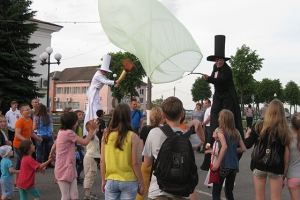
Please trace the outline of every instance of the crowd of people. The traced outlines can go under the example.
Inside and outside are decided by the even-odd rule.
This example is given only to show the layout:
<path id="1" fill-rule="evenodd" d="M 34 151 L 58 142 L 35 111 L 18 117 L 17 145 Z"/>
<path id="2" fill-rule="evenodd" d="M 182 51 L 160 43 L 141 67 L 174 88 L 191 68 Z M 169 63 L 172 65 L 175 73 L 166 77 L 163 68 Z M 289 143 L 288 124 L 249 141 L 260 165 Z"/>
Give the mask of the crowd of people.
<path id="1" fill-rule="evenodd" d="M 60 118 L 60 130 L 55 134 L 53 127 L 53 120 L 50 112 L 45 105 L 39 103 L 37 99 L 31 101 L 32 110 L 28 104 L 19 105 L 16 101 L 11 101 L 11 109 L 7 112 L 6 116 L 0 115 L 1 189 L 2 195 L 1 199 L 8 199 L 12 198 L 14 191 L 19 191 L 21 200 L 27 199 L 27 195 L 31 195 L 35 200 L 41 199 L 41 195 L 34 185 L 35 172 L 45 172 L 45 167 L 54 167 L 55 182 L 59 187 L 62 200 L 79 200 L 78 186 L 83 185 L 85 193 L 83 200 L 99 199 L 97 195 L 91 191 L 98 170 L 101 170 L 101 190 L 105 195 L 105 199 L 129 199 L 170 200 L 198 199 L 195 187 L 198 183 L 203 181 L 205 185 L 212 187 L 212 200 L 221 200 L 221 193 L 223 184 L 226 199 L 233 200 L 235 179 L 239 170 L 239 160 L 245 150 L 255 146 L 251 156 L 251 169 L 253 173 L 256 200 L 266 200 L 266 181 L 269 177 L 272 200 L 282 200 L 282 191 L 285 183 L 289 189 L 292 200 L 300 200 L 300 114 L 295 114 L 291 119 L 291 124 L 289 128 L 285 115 L 283 104 L 276 98 L 260 110 L 261 119 L 252 126 L 254 113 L 250 105 L 247 110 L 247 116 L 246 135 L 244 133 L 238 100 L 233 81 L 231 68 L 225 62 L 231 58 L 225 58 L 225 36 L 219 35 L 215 37 L 215 55 L 208 56 L 206 60 L 214 62 L 213 70 L 210 76 L 204 73 L 203 77 L 206 81 L 214 85 L 215 89 L 212 103 L 209 99 L 205 99 L 205 111 L 198 102 L 191 120 L 185 123 L 185 111 L 181 100 L 173 96 L 165 99 L 161 106 L 154 106 L 151 111 L 150 118 L 150 125 L 144 126 L 144 116 L 137 108 L 137 99 L 132 99 L 129 105 L 122 103 L 118 104 L 110 113 L 111 117 L 106 127 L 103 117 L 105 113 L 101 109 L 98 94 L 104 84 L 113 85 L 121 81 L 108 80 L 105 76 L 109 69 L 109 56 L 104 57 L 104 64 L 94 77 L 88 93 L 89 106 L 86 115 L 81 111 L 75 111 L 71 108 L 66 108 Z M 204 152 L 204 160 L 200 168 L 208 173 L 206 180 L 199 180 L 195 162 L 194 152 Z M 139 161 L 138 146 L 142 149 L 142 166 Z M 16 165 L 14 169 L 10 158 L 16 157 Z M 8 130 L 7 136 L 3 131 L 7 126 Z M 84 170 L 84 177 L 80 176 Z"/>

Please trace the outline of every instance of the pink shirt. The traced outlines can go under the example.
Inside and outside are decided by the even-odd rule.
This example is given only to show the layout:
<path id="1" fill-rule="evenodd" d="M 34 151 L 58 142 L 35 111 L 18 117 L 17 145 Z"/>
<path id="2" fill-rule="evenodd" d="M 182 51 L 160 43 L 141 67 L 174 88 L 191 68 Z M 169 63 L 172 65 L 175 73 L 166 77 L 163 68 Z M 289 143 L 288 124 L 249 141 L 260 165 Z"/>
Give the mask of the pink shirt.
<path id="1" fill-rule="evenodd" d="M 67 130 L 59 130 L 56 142 L 56 160 L 54 174 L 55 172 L 55 178 L 58 180 L 62 181 L 73 182 L 77 177 L 76 167 L 75 150 L 75 141 L 76 141 L 78 137 L 74 131 L 69 129 Z"/>
<path id="2" fill-rule="evenodd" d="M 17 184 L 18 187 L 25 190 L 34 188 L 35 186 L 34 179 L 35 181 L 35 175 L 36 171 L 40 165 L 40 163 L 39 163 L 30 156 L 23 156 L 21 162 L 20 172 L 18 177 Z"/>

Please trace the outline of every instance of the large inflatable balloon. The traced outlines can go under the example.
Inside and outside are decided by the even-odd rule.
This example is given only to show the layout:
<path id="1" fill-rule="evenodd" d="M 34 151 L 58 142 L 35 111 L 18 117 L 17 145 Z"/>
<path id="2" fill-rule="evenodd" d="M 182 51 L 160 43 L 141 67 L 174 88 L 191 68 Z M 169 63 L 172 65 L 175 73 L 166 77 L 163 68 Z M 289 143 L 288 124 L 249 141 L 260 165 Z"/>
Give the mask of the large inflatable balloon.
<path id="1" fill-rule="evenodd" d="M 202 55 L 198 46 L 189 32 L 182 23 L 178 21 L 176 17 L 157 0 L 99 0 L 99 10 L 100 18 L 103 29 L 112 43 L 120 48 L 133 54 L 138 57 L 148 76 L 153 83 L 164 83 L 174 81 L 180 79 L 185 72 L 192 72 L 198 66 L 202 59 Z"/>

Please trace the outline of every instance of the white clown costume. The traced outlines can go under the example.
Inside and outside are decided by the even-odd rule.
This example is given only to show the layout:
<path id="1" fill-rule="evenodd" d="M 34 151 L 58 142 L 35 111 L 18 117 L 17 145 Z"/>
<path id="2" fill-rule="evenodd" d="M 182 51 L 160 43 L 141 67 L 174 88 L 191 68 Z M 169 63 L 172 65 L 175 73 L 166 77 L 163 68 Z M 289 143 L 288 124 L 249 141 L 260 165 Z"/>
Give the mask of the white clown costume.
<path id="1" fill-rule="evenodd" d="M 85 115 L 83 132 L 83 136 L 85 136 L 89 133 L 86 130 L 85 125 L 87 122 L 93 119 L 97 118 L 96 112 L 101 109 L 101 107 L 99 93 L 101 89 L 105 84 L 110 85 L 114 85 L 115 81 L 107 79 L 105 75 L 102 74 L 100 70 L 108 72 L 112 72 L 109 70 L 109 66 L 111 58 L 111 56 L 109 55 L 104 55 L 103 58 L 103 62 L 100 69 L 95 74 L 92 79 L 91 84 L 89 88 L 87 93 L 88 99 L 88 104 L 87 109 Z"/>

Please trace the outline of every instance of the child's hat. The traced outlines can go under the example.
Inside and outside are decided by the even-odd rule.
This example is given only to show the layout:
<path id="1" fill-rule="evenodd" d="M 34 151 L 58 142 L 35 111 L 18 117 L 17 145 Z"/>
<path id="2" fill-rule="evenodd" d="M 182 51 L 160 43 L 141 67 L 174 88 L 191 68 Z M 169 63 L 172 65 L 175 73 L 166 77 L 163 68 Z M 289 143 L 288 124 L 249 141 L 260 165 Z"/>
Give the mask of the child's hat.
<path id="1" fill-rule="evenodd" d="M 0 155 L 1 157 L 5 157 L 12 149 L 12 147 L 7 145 L 4 145 L 0 147 Z"/>

